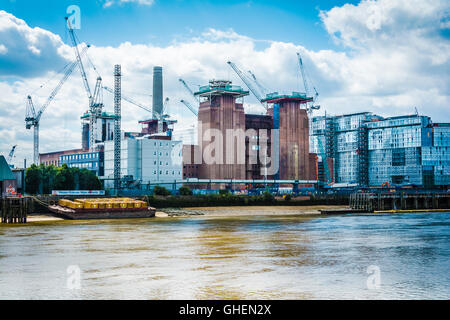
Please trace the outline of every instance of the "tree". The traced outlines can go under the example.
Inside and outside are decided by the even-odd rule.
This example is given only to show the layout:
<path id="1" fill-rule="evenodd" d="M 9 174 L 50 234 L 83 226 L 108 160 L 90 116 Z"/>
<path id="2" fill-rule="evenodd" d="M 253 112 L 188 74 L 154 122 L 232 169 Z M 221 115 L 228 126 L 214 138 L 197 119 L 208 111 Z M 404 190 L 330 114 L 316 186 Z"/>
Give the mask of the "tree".
<path id="1" fill-rule="evenodd" d="M 57 172 L 57 168 L 56 167 L 52 165 L 46 166 L 42 164 L 39 167 L 41 178 L 40 184 L 42 189 L 40 191 L 44 194 L 49 194 L 52 192 L 53 188 L 54 180 Z"/>
<path id="2" fill-rule="evenodd" d="M 184 186 L 179 189 L 180 195 L 188 196 L 193 194 L 192 190 L 189 187 L 185 186 Z"/>
<path id="3" fill-rule="evenodd" d="M 68 168 L 67 164 L 63 164 L 62 167 L 58 168 L 54 183 L 54 188 L 57 190 L 74 190 L 75 188 L 75 184 L 73 172 Z"/>
<path id="4" fill-rule="evenodd" d="M 164 187 L 159 186 L 155 186 L 153 190 L 154 194 L 157 195 L 163 196 L 167 196 L 171 194 L 169 190 L 168 190 Z"/>
<path id="5" fill-rule="evenodd" d="M 26 188 L 26 192 L 31 194 L 35 194 L 39 193 L 39 187 L 41 179 L 41 175 L 39 167 L 34 164 L 33 164 L 28 168 L 27 168 L 25 176 Z"/>

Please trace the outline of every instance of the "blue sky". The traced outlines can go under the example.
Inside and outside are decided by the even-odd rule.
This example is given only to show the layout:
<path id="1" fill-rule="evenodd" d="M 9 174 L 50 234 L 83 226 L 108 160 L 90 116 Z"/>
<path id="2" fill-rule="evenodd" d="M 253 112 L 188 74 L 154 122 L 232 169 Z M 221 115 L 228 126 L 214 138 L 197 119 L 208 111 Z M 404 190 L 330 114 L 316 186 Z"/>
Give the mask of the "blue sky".
<path id="1" fill-rule="evenodd" d="M 125 41 L 129 41 L 134 44 L 146 44 L 167 45 L 173 41 L 194 37 L 208 28 L 214 28 L 220 30 L 232 29 L 236 32 L 259 40 L 273 40 L 297 43 L 314 50 L 335 48 L 319 17 L 319 10 L 327 10 L 353 1 L 306 0 L 302 1 L 244 1 L 230 0 L 226 1 L 196 0 L 155 0 L 152 5 L 141 5 L 129 2 L 104 7 L 105 1 L 45 0 L 36 1 L 22 0 L 2 0 L 2 9 L 26 21 L 32 27 L 38 26 L 60 35 L 62 39 L 67 41 L 64 20 L 66 9 L 69 5 L 75 4 L 81 8 L 82 20 L 82 29 L 78 32 L 80 37 L 86 41 L 99 46 L 115 46 Z"/>
<path id="2" fill-rule="evenodd" d="M 58 73 L 65 64 L 75 59 L 64 21 L 67 6 L 75 4 L 81 8 L 81 30 L 75 31 L 81 41 L 92 45 L 88 53 L 102 77 L 104 85 L 113 86 L 113 64 L 122 64 L 122 94 L 151 107 L 152 66 L 162 66 L 164 71 L 164 95 L 170 98 L 170 115 L 178 121 L 174 132 L 181 139 L 192 137 L 192 126 L 197 120 L 179 101 L 190 98 L 177 79 L 182 77 L 192 86 L 205 84 L 211 79 L 227 79 L 238 85 L 245 86 L 225 62 L 232 60 L 244 71 L 252 70 L 268 90 L 287 93 L 303 90 L 296 53 L 300 52 L 311 80 L 319 92 L 320 110 L 314 114 L 339 114 L 367 111 L 384 116 L 412 115 L 417 107 L 420 114 L 430 116 L 434 122 L 450 122 L 450 0 L 271 1 L 95 0 L 86 1 L 64 0 L 0 0 L 0 117 L 0 153 L 7 155 L 13 144 L 17 144 L 17 165 L 27 158 L 29 164 L 32 157 L 32 130 L 25 130 L 24 119 L 27 95 L 31 94 L 36 106 L 42 105 L 62 75 Z M 46 152 L 81 147 L 80 115 L 86 111 L 88 102 L 79 71 L 75 71 L 43 114 L 40 129 L 40 152 Z M 138 121 L 149 116 L 140 109 L 124 102 L 123 106 L 122 129 L 129 131 L 140 131 Z M 263 113 L 262 108 L 253 96 L 245 97 L 244 106 L 247 113 Z M 97 74 L 85 59 L 90 86 L 94 87 Z M 112 112 L 112 96 L 104 93 L 105 110 Z"/>

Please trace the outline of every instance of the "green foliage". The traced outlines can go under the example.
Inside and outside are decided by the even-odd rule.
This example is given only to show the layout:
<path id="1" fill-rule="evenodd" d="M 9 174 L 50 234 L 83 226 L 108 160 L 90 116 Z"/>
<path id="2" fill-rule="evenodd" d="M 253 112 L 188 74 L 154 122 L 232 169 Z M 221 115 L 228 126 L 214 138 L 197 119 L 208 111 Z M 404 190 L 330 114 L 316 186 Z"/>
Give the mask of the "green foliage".
<path id="1" fill-rule="evenodd" d="M 43 165 L 37 166 L 33 164 L 26 171 L 25 179 L 26 183 L 26 192 L 32 194 L 50 194 L 52 190 L 101 190 L 102 186 L 100 181 L 96 175 L 91 171 L 86 169 L 70 168 L 65 164 L 57 168 L 52 165 L 48 166 Z"/>
<path id="2" fill-rule="evenodd" d="M 26 192 L 31 194 L 35 194 L 39 193 L 39 187 L 41 179 L 41 175 L 39 167 L 34 164 L 33 164 L 28 168 L 27 169 L 25 174 Z"/>
<path id="3" fill-rule="evenodd" d="M 171 194 L 169 190 L 168 190 L 164 187 L 159 186 L 155 186 L 153 190 L 154 195 L 167 196 Z"/>
<path id="4" fill-rule="evenodd" d="M 265 202 L 273 202 L 275 199 L 273 195 L 268 191 L 266 190 L 263 195 L 263 198 Z"/>
<path id="5" fill-rule="evenodd" d="M 286 194 L 284 197 L 285 201 L 291 201 L 292 197 L 292 195 L 290 194 Z"/>
<path id="6" fill-rule="evenodd" d="M 229 190 L 227 189 L 220 189 L 219 192 L 220 195 L 229 195 L 231 194 Z"/>
<path id="7" fill-rule="evenodd" d="M 188 187 L 184 186 L 179 189 L 180 196 L 181 195 L 188 196 L 193 194 L 192 190 Z"/>

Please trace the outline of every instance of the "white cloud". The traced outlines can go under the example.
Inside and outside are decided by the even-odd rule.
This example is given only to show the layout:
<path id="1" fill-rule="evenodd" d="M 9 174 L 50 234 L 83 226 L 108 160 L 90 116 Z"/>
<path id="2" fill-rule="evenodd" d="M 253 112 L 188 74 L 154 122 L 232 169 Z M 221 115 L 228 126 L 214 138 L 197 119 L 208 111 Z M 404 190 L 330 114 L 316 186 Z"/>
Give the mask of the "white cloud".
<path id="1" fill-rule="evenodd" d="M 29 76 L 38 76 L 50 70 L 58 70 L 68 62 L 70 47 L 64 45 L 59 36 L 41 28 L 31 28 L 23 21 L 4 11 L 0 10 L 0 37 L 1 41 L 0 50 L 0 75 Z"/>
<path id="2" fill-rule="evenodd" d="M 1 44 L 0 45 L 0 54 L 4 55 L 5 54 L 9 51 L 8 50 L 5 45 Z"/>
<path id="3" fill-rule="evenodd" d="M 371 111 L 386 116 L 413 113 L 416 106 L 422 114 L 430 115 L 435 122 L 449 122 L 450 84 L 450 52 L 448 21 L 449 4 L 437 1 L 396 1 L 364 1 L 357 5 L 344 5 L 320 14 L 326 30 L 343 46 L 343 51 L 327 50 L 313 51 L 295 44 L 273 41 L 261 49 L 256 40 L 229 30 L 208 29 L 199 37 L 174 43 L 163 47 L 125 42 L 116 47 L 90 47 L 89 55 L 103 78 L 104 84 L 113 87 L 113 64 L 122 64 L 122 93 L 141 103 L 151 105 L 151 97 L 135 93 L 151 94 L 153 66 L 159 65 L 164 67 L 164 95 L 170 97 L 169 111 L 180 122 L 175 129 L 188 140 L 191 135 L 191 126 L 196 119 L 178 100 L 191 98 L 177 80 L 182 77 L 193 87 L 206 84 L 212 78 L 230 79 L 236 84 L 243 85 L 226 62 L 231 59 L 244 71 L 252 70 L 265 87 L 272 91 L 303 91 L 295 52 L 301 52 L 307 70 L 320 94 L 321 113 L 337 114 L 364 111 Z M 24 129 L 25 96 L 53 78 L 45 87 L 33 93 L 36 106 L 41 106 L 61 75 L 55 76 L 54 70 L 59 68 L 59 63 L 48 63 L 37 76 L 24 78 L 21 64 L 17 61 L 17 66 L 9 74 L 23 77 L 16 81 L 0 77 L 0 153 L 7 154 L 13 144 L 18 144 L 17 158 L 31 160 L 32 132 Z M 79 72 L 76 69 L 43 116 L 41 121 L 41 153 L 66 148 L 80 147 L 81 135 L 79 116 L 87 109 L 87 99 Z M 7 24 L 0 13 L 0 33 L 9 28 L 16 30 L 16 40 L 25 50 L 30 44 L 41 50 L 39 58 L 54 57 L 56 53 L 60 60 L 74 59 L 72 50 L 61 44 L 59 37 L 39 28 L 30 29 L 24 22 L 9 15 Z M 130 131 L 140 131 L 137 121 L 149 115 L 140 109 L 123 101 L 123 129 Z M 246 97 L 244 103 L 247 112 L 262 113 L 262 109 L 254 97 Z M 113 112 L 113 102 L 111 94 L 104 92 L 106 111 Z M 97 75 L 86 63 L 87 72 L 92 88 Z M 17 54 L 15 41 L 4 42 L 10 54 Z M 44 36 L 49 45 L 45 47 L 32 39 Z M 31 50 L 27 56 L 35 57 Z"/>

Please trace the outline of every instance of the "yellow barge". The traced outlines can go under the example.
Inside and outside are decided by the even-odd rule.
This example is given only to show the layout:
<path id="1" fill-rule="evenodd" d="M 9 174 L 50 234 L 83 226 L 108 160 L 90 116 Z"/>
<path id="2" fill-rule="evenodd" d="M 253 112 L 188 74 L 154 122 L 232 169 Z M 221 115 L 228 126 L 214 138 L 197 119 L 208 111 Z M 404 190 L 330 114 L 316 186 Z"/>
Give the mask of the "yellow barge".
<path id="1" fill-rule="evenodd" d="M 49 210 L 58 215 L 66 219 L 78 220 L 93 219 L 112 219 L 135 218 L 149 218 L 155 216 L 156 209 L 148 206 L 146 202 L 129 198 L 100 198 L 98 199 L 90 198 L 88 199 L 76 199 L 74 200 L 60 199 L 57 205 L 50 205 Z"/>

